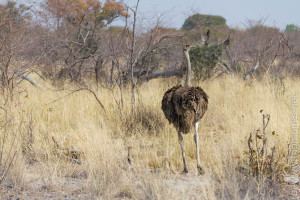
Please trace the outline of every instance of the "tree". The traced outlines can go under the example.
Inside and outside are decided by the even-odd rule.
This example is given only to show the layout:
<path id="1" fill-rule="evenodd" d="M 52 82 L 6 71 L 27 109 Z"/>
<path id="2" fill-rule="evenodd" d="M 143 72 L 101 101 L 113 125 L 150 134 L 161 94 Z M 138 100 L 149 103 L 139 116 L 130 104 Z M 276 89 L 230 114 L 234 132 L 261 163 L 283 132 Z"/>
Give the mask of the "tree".
<path id="1" fill-rule="evenodd" d="M 196 78 L 204 80 L 210 78 L 213 74 L 213 70 L 218 62 L 218 58 L 222 55 L 222 47 L 217 45 L 211 46 L 204 45 L 202 46 L 197 45 L 197 46 L 193 48 L 190 50 L 191 64 Z"/>
<path id="2" fill-rule="evenodd" d="M 51 16 L 53 20 L 48 20 L 47 23 L 50 29 L 53 29 L 54 34 L 52 36 L 53 54 L 57 55 L 56 60 L 59 64 L 63 60 L 64 66 L 59 69 L 58 78 L 68 78 L 79 83 L 85 83 L 84 77 L 89 70 L 94 70 L 97 82 L 99 80 L 100 72 L 107 57 L 107 48 L 108 50 L 107 40 L 103 28 L 110 24 L 114 20 L 119 17 L 127 17 L 129 16 L 124 5 L 122 3 L 108 0 L 104 3 L 96 0 L 47 0 L 43 7 L 46 12 Z"/>
<path id="3" fill-rule="evenodd" d="M 67 20 L 78 25 L 84 22 L 88 21 L 92 22 L 93 21 L 101 22 L 106 21 L 107 24 L 111 23 L 115 19 L 120 16 L 124 16 L 127 17 L 128 15 L 126 11 L 125 7 L 122 3 L 108 0 L 103 4 L 97 0 L 47 0 L 44 6 L 49 12 L 57 18 L 61 18 L 62 19 Z"/>
<path id="4" fill-rule="evenodd" d="M 2 91 L 2 95 L 5 97 L 13 98 L 14 90 L 18 84 L 22 79 L 28 79 L 28 75 L 31 71 L 32 67 L 39 58 L 43 55 L 43 51 L 41 51 L 37 54 L 32 53 L 35 35 L 35 24 L 31 21 L 31 17 L 29 13 L 30 8 L 22 4 L 18 5 L 13 1 L 7 1 L 5 5 L 0 5 L 0 74 L 0 83 Z"/>
<path id="5" fill-rule="evenodd" d="M 111 47 L 113 56 L 113 60 L 118 70 L 118 79 L 117 83 L 122 95 L 122 87 L 123 81 L 130 81 L 131 85 L 131 96 L 132 110 L 135 111 L 136 99 L 136 86 L 138 84 L 163 75 L 155 72 L 158 69 L 159 65 L 170 52 L 174 50 L 174 43 L 170 42 L 172 38 L 177 40 L 183 36 L 173 33 L 173 30 L 160 27 L 160 18 L 158 17 L 155 25 L 149 29 L 141 28 L 141 24 L 138 24 L 137 15 L 139 0 L 137 0 L 135 8 L 128 7 L 133 14 L 133 21 L 127 20 L 123 31 L 119 37 L 113 37 L 115 42 L 111 42 Z M 149 31 L 146 32 L 138 32 L 138 28 Z M 111 29 L 111 33 L 115 35 L 117 32 Z"/>
<path id="6" fill-rule="evenodd" d="M 255 75 L 260 78 L 262 78 L 267 74 L 272 74 L 274 77 L 278 75 L 280 76 L 291 71 L 297 71 L 297 67 L 294 67 L 289 60 L 293 54 L 291 54 L 294 48 L 290 38 L 291 35 L 297 35 L 299 34 L 283 33 L 277 28 L 264 25 L 264 20 L 262 19 L 257 21 L 251 20 L 246 21 L 247 28 L 246 30 L 232 29 L 231 34 L 235 41 L 229 46 L 225 50 L 226 59 L 235 73 L 242 75 L 246 79 Z"/>
<path id="7" fill-rule="evenodd" d="M 289 32 L 300 32 L 300 27 L 299 27 L 294 24 L 290 24 L 286 25 L 286 31 Z"/>
<path id="8" fill-rule="evenodd" d="M 226 23 L 226 19 L 220 16 L 211 15 L 207 15 L 199 14 L 199 13 L 191 16 L 186 19 L 182 27 L 183 30 L 187 30 L 188 31 L 194 29 L 205 28 L 210 27 L 227 27 Z"/>

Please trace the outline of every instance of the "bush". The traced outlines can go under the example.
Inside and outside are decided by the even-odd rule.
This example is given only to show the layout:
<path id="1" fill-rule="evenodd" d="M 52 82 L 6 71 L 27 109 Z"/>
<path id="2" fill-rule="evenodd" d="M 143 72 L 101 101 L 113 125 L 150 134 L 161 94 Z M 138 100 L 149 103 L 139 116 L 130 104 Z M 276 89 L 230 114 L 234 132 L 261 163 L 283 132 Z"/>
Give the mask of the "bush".
<path id="1" fill-rule="evenodd" d="M 213 70 L 215 67 L 218 61 L 218 57 L 220 57 L 222 53 L 222 47 L 220 46 L 196 46 L 195 48 L 191 49 L 190 54 L 191 59 L 191 63 L 196 79 L 200 79 L 204 80 L 210 78 L 213 74 Z"/>

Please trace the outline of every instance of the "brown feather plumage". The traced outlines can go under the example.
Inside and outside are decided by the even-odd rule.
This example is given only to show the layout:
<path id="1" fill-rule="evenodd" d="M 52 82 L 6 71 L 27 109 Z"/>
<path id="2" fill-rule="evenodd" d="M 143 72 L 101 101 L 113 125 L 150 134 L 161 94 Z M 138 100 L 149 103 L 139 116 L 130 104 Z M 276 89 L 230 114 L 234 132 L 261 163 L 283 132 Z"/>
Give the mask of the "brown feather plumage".
<path id="1" fill-rule="evenodd" d="M 185 134 L 188 133 L 195 124 L 198 121 L 202 118 L 206 111 L 208 106 L 208 96 L 201 87 L 191 87 L 178 85 L 173 87 L 167 91 L 164 95 L 162 102 L 162 109 L 165 115 L 169 122 L 173 124 L 177 130 Z"/>

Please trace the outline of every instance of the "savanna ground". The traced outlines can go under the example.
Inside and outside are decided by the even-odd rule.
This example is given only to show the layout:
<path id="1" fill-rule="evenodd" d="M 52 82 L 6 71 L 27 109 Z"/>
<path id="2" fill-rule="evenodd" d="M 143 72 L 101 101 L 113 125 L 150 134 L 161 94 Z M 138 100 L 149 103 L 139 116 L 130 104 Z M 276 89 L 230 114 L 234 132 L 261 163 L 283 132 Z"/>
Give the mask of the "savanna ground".
<path id="1" fill-rule="evenodd" d="M 225 77 L 198 83 L 194 81 L 193 85 L 199 85 L 209 94 L 209 108 L 200 124 L 200 153 L 201 163 L 207 174 L 199 177 L 196 172 L 196 150 L 193 138 L 193 132 L 183 137 L 190 172 L 186 175 L 181 174 L 182 168 L 181 150 L 178 143 L 176 130 L 164 117 L 161 107 L 161 99 L 167 89 L 179 83 L 179 79 L 169 79 L 153 80 L 138 87 L 136 114 L 132 113 L 130 103 L 130 88 L 124 88 L 124 108 L 120 109 L 118 89 L 94 88 L 95 93 L 106 109 L 105 113 L 91 92 L 84 90 L 72 93 L 67 90 L 56 90 L 49 83 L 41 81 L 42 89 L 35 88 L 24 82 L 19 93 L 15 95 L 13 100 L 1 105 L 1 155 L 2 171 L 7 172 L 0 188 L 1 199 L 202 199 L 291 199 L 291 188 L 300 186 L 290 185 L 281 180 L 284 170 L 278 171 L 278 181 L 270 185 L 263 181 L 259 182 L 253 177 L 239 171 L 238 167 L 246 167 L 249 156 L 247 143 L 250 133 L 262 126 L 262 113 L 270 114 L 270 122 L 266 131 L 268 138 L 268 148 L 276 145 L 275 158 L 280 166 L 286 167 L 288 150 L 291 132 L 291 95 L 300 95 L 300 80 L 288 78 L 281 80 L 266 76 L 260 81 L 253 80 L 244 81 L 237 78 Z M 78 149 L 79 155 L 72 158 L 64 156 L 62 149 Z M 65 88 L 72 88 L 72 84 L 67 84 Z M 128 151 L 130 151 L 130 164 L 128 160 Z M 56 139 L 57 144 L 53 141 L 52 137 Z"/>

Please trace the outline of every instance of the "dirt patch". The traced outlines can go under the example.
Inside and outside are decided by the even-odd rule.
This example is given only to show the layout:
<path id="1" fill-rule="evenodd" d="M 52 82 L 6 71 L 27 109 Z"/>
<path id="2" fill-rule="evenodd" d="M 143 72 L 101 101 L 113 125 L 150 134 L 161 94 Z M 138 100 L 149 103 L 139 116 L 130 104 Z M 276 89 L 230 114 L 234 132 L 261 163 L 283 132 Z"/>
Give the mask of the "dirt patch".
<path id="1" fill-rule="evenodd" d="M 27 174 L 24 186 L 20 188 L 7 185 L 0 186 L 0 200 L 39 200 L 37 199 L 50 200 L 62 199 L 67 200 L 90 200 L 97 199 L 88 187 L 88 179 L 85 177 L 76 178 L 64 177 L 55 177 L 55 182 L 50 182 L 36 176 L 36 174 Z M 167 174 L 159 173 L 159 174 L 151 172 L 147 173 L 140 173 L 136 172 L 136 177 L 140 177 L 133 180 L 137 188 L 137 194 L 134 198 L 141 199 L 145 198 L 146 191 L 140 188 L 145 188 L 145 180 L 149 178 L 149 182 L 153 185 L 150 187 L 162 187 L 174 197 L 188 199 L 193 199 L 200 194 L 200 188 L 209 184 L 207 176 L 197 176 L 196 173 L 191 172 L 188 174 Z M 111 198 L 115 199 L 124 199 L 124 195 L 116 196 Z M 158 183 L 162 183 L 162 185 L 157 185 Z"/>

